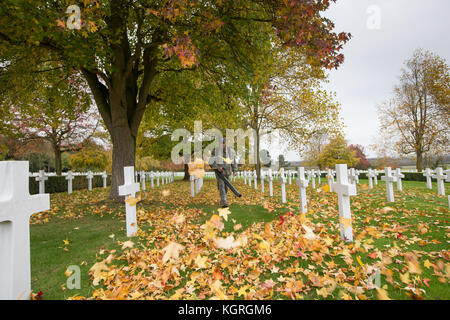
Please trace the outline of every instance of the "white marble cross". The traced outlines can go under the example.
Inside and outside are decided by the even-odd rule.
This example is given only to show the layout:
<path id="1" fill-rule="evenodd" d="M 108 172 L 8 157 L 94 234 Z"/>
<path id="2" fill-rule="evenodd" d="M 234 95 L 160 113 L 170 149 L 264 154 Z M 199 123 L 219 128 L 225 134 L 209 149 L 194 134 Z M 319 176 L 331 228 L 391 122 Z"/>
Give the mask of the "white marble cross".
<path id="1" fill-rule="evenodd" d="M 439 195 L 445 196 L 445 192 L 444 181 L 446 179 L 446 175 L 443 173 L 443 169 L 440 167 L 435 169 L 435 174 L 431 177 L 437 180 L 437 184 L 438 194 Z"/>
<path id="2" fill-rule="evenodd" d="M 321 171 L 319 168 L 316 172 L 316 176 L 318 180 L 317 181 L 317 185 L 320 186 L 321 182 Z"/>
<path id="3" fill-rule="evenodd" d="M 401 173 L 401 169 L 400 168 L 396 168 L 394 175 L 397 179 L 397 191 L 403 191 L 402 186 L 402 178 L 406 177 L 405 176 L 405 175 Z"/>
<path id="4" fill-rule="evenodd" d="M 44 170 L 39 170 L 39 175 L 35 178 L 39 183 L 39 194 L 44 194 L 45 192 L 45 181 L 49 179 L 48 178 L 45 173 Z"/>
<path id="5" fill-rule="evenodd" d="M 298 174 L 297 183 L 299 187 L 300 203 L 300 208 L 302 213 L 305 214 L 307 213 L 307 204 L 306 189 L 308 185 L 308 181 L 305 178 L 305 172 L 304 167 L 299 167 L 298 170 Z"/>
<path id="6" fill-rule="evenodd" d="M 136 194 L 140 189 L 139 183 L 135 183 L 135 178 L 134 169 L 133 165 L 128 167 L 124 167 L 124 185 L 119 186 L 119 195 L 125 196 L 127 200 L 131 198 L 135 198 Z M 132 205 L 126 200 L 126 222 L 127 236 L 130 237 L 136 236 L 137 232 L 136 205 Z"/>
<path id="7" fill-rule="evenodd" d="M 369 188 L 372 189 L 373 189 L 373 178 L 375 178 L 375 175 L 372 169 L 368 169 L 367 178 L 368 176 Z"/>
<path id="8" fill-rule="evenodd" d="M 315 175 L 314 170 L 310 170 L 307 172 L 308 180 L 312 181 L 311 182 L 311 185 L 314 190 L 315 188 Z"/>
<path id="9" fill-rule="evenodd" d="M 194 175 L 190 175 L 190 185 L 191 197 L 194 197 L 195 195 L 195 179 Z"/>
<path id="10" fill-rule="evenodd" d="M 252 172 L 250 171 L 248 171 L 248 179 L 249 185 L 251 188 L 252 184 Z"/>
<path id="11" fill-rule="evenodd" d="M 336 183 L 333 183 L 333 189 L 338 195 L 339 214 L 340 220 L 340 233 L 341 239 L 347 242 L 353 242 L 352 221 L 350 203 L 350 196 L 356 196 L 356 185 L 352 184 L 348 182 L 347 164 L 336 164 Z"/>
<path id="12" fill-rule="evenodd" d="M 108 188 L 107 187 L 107 178 L 108 176 L 105 170 L 103 173 L 102 171 L 103 186 L 104 189 Z"/>
<path id="13" fill-rule="evenodd" d="M 29 219 L 32 214 L 50 209 L 50 199 L 48 194 L 43 194 L 30 196 L 28 187 L 29 183 L 29 165 L 28 161 L 2 161 L 0 164 L 0 300 L 30 299 L 31 287 L 30 256 L 30 246 Z"/>
<path id="14" fill-rule="evenodd" d="M 382 176 L 381 179 L 382 180 L 386 182 L 387 202 L 394 202 L 395 200 L 394 196 L 393 183 L 397 181 L 397 178 L 392 175 L 392 172 L 390 167 L 386 167 L 385 170 L 385 176 Z"/>
<path id="15" fill-rule="evenodd" d="M 264 183 L 265 177 L 263 171 L 261 171 L 260 177 L 261 191 L 263 195 L 264 193 Z"/>
<path id="16" fill-rule="evenodd" d="M 431 190 L 432 188 L 432 179 L 433 173 L 431 169 L 430 168 L 426 168 L 425 172 L 423 173 L 423 176 L 427 177 L 426 178 L 427 184 L 427 188 Z"/>
<path id="17" fill-rule="evenodd" d="M 359 179 L 360 171 L 356 169 L 354 172 L 355 174 L 355 180 L 356 184 L 359 184 Z"/>
<path id="18" fill-rule="evenodd" d="M 151 183 L 151 187 L 153 190 L 154 186 L 154 172 L 152 171 L 150 173 Z"/>
<path id="19" fill-rule="evenodd" d="M 357 185 L 356 184 L 356 173 L 354 168 L 350 168 L 349 171 L 349 175 L 348 175 L 350 183 Z"/>
<path id="20" fill-rule="evenodd" d="M 281 193 L 282 203 L 286 203 L 286 178 L 284 174 L 282 174 L 280 178 L 281 178 Z"/>
<path id="21" fill-rule="evenodd" d="M 247 184 L 247 171 L 245 171 L 243 172 L 244 180 L 244 184 Z"/>
<path id="22" fill-rule="evenodd" d="M 200 192 L 200 179 L 196 177 L 195 178 L 195 192 L 196 194 Z"/>
<path id="23" fill-rule="evenodd" d="M 334 182 L 334 174 L 332 170 L 330 169 L 328 169 L 327 176 L 328 184 L 330 188 L 330 192 L 333 192 L 332 186 Z"/>
<path id="24" fill-rule="evenodd" d="M 72 180 L 74 179 L 74 175 L 73 175 L 72 171 L 68 171 L 67 176 L 66 174 L 66 179 L 68 182 L 68 194 L 71 194 L 72 192 Z"/>
<path id="25" fill-rule="evenodd" d="M 377 170 L 378 169 L 374 169 L 373 171 L 374 179 L 374 183 L 377 187 L 378 183 L 378 174 L 379 174 Z"/>
<path id="26" fill-rule="evenodd" d="M 86 176 L 86 177 L 88 181 L 88 190 L 91 191 L 92 189 L 92 181 L 93 177 L 94 177 L 92 172 L 90 171 L 89 171 Z"/>
<path id="27" fill-rule="evenodd" d="M 269 168 L 268 176 L 269 192 L 269 196 L 272 197 L 273 197 L 273 179 L 272 172 Z"/>
<path id="28" fill-rule="evenodd" d="M 140 180 L 141 184 L 141 188 L 144 192 L 146 189 L 146 173 L 142 170 L 140 173 Z"/>
<path id="29" fill-rule="evenodd" d="M 444 181 L 449 182 L 450 182 L 450 169 L 449 169 L 445 171 L 446 173 L 446 180 Z M 449 194 L 448 198 L 449 210 L 450 208 L 450 196 Z"/>
<path id="30" fill-rule="evenodd" d="M 288 176 L 288 182 L 290 186 L 292 182 L 292 173 L 289 169 L 287 172 Z"/>
<path id="31" fill-rule="evenodd" d="M 160 177 L 160 172 L 156 172 L 156 182 L 157 180 L 156 186 L 159 187 L 160 183 L 159 181 Z"/>

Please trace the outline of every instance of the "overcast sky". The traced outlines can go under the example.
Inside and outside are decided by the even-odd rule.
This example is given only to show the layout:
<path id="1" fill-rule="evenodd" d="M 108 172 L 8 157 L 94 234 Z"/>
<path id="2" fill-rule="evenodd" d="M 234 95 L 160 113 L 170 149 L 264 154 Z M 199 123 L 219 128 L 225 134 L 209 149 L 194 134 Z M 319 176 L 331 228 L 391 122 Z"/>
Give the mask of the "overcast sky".
<path id="1" fill-rule="evenodd" d="M 368 148 L 373 142 L 378 130 L 378 121 L 376 105 L 392 96 L 393 87 L 398 81 L 398 76 L 405 60 L 411 57 L 415 49 L 420 47 L 431 51 L 450 61 L 450 22 L 450 0 L 337 0 L 325 14 L 329 18 L 335 23 L 336 32 L 344 31 L 352 33 L 352 38 L 344 48 L 345 61 L 338 70 L 330 71 L 330 82 L 326 87 L 330 90 L 336 92 L 338 101 L 342 106 L 341 116 L 344 118 L 346 138 L 353 144 L 360 144 L 364 146 L 369 156 L 375 156 L 374 152 Z M 293 152 L 286 153 L 286 160 L 299 160 L 299 155 Z M 271 158 L 276 159 L 278 155 L 274 149 Z"/>

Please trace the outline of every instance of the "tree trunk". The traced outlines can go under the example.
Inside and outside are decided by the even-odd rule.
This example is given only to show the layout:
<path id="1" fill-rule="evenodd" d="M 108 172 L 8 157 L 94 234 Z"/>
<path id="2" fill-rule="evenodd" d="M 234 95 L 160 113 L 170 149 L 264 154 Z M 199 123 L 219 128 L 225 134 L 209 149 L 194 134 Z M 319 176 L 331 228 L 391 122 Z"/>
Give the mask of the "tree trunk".
<path id="1" fill-rule="evenodd" d="M 112 156 L 112 176 L 110 194 L 110 198 L 114 200 L 123 200 L 123 197 L 119 196 L 118 191 L 118 187 L 124 184 L 124 167 L 129 166 L 135 166 L 135 158 L 136 138 L 132 135 L 128 126 L 115 126 L 111 134 L 113 147 Z"/>
<path id="2" fill-rule="evenodd" d="M 60 176 L 62 172 L 62 154 L 61 150 L 56 146 L 53 146 L 55 159 L 55 167 L 56 175 Z"/>
<path id="3" fill-rule="evenodd" d="M 260 149 L 260 135 L 258 131 L 256 131 L 256 163 L 255 168 L 257 175 L 257 179 L 259 182 L 261 175 L 261 168 Z"/>
<path id="4" fill-rule="evenodd" d="M 416 155 L 416 168 L 418 172 L 422 172 L 422 154 L 421 152 L 417 152 Z"/>
<path id="5" fill-rule="evenodd" d="M 188 164 L 184 164 L 184 176 L 183 180 L 188 181 L 189 181 L 190 177 L 189 173 L 189 169 Z"/>

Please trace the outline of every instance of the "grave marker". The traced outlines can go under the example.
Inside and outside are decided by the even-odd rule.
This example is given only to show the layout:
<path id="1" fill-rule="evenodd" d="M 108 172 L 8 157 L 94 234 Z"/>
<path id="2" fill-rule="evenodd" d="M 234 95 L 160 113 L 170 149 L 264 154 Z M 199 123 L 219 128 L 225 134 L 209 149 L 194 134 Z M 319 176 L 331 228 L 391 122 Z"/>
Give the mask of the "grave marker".
<path id="1" fill-rule="evenodd" d="M 48 178 L 45 174 L 44 170 L 39 170 L 39 175 L 35 178 L 39 183 L 39 194 L 44 194 L 45 192 L 45 181 L 49 179 Z"/>
<path id="2" fill-rule="evenodd" d="M 135 183 L 134 167 L 130 166 L 128 167 L 124 167 L 124 185 L 119 186 L 119 195 L 126 197 L 126 222 L 127 236 L 130 237 L 136 236 L 137 232 L 136 205 L 127 200 L 132 200 L 140 189 L 139 183 Z"/>
<path id="3" fill-rule="evenodd" d="M 283 175 L 280 176 L 281 180 L 281 191 L 282 203 L 286 203 L 286 185 L 285 187 L 286 182 L 286 178 L 283 173 Z"/>
<path id="4" fill-rule="evenodd" d="M 269 168 L 268 178 L 269 188 L 269 193 L 270 197 L 273 197 L 273 181 L 272 172 Z"/>
<path id="5" fill-rule="evenodd" d="M 150 172 L 151 184 L 151 189 L 155 188 L 154 187 L 154 172 L 152 171 Z"/>
<path id="6" fill-rule="evenodd" d="M 385 176 L 382 176 L 381 179 L 386 182 L 387 202 L 393 202 L 395 201 L 393 187 L 393 183 L 397 181 L 397 178 L 392 175 L 392 172 L 390 167 L 386 167 L 385 170 Z"/>
<path id="7" fill-rule="evenodd" d="M 332 186 L 334 182 L 334 174 L 332 170 L 330 169 L 328 169 L 327 176 L 328 184 L 330 188 L 330 192 L 333 192 L 333 190 Z"/>
<path id="8" fill-rule="evenodd" d="M 146 181 L 146 174 L 143 170 L 142 172 L 141 170 L 140 175 L 141 188 L 144 192 L 146 189 L 146 184 L 144 183 L 146 183 L 145 179 Z"/>
<path id="9" fill-rule="evenodd" d="M 431 190 L 432 188 L 432 179 L 433 173 L 431 169 L 430 168 L 426 168 L 425 172 L 423 173 L 423 176 L 427 177 L 426 178 L 427 184 L 427 188 Z"/>
<path id="10" fill-rule="evenodd" d="M 260 179 L 261 189 L 262 194 L 264 194 L 264 183 L 265 177 L 263 172 L 261 171 Z"/>
<path id="11" fill-rule="evenodd" d="M 299 187 L 300 203 L 300 208 L 302 213 L 305 214 L 307 213 L 307 206 L 306 189 L 308 185 L 308 181 L 305 178 L 305 171 L 303 167 L 299 167 L 298 170 L 298 174 L 297 183 Z"/>
<path id="12" fill-rule="evenodd" d="M 108 176 L 105 170 L 102 174 L 103 184 L 103 188 L 106 189 L 107 187 L 107 178 Z"/>
<path id="13" fill-rule="evenodd" d="M 373 171 L 374 179 L 374 183 L 377 187 L 378 183 L 378 174 L 379 174 L 377 170 L 378 169 L 374 169 Z"/>
<path id="14" fill-rule="evenodd" d="M 26 299 L 30 299 L 31 287 L 30 256 L 30 242 L 29 219 L 32 214 L 50 209 L 50 200 L 48 194 L 43 194 L 30 196 L 28 187 L 29 185 L 29 165 L 28 161 L 2 161 L 0 164 L 0 300 Z"/>
<path id="15" fill-rule="evenodd" d="M 93 173 L 90 171 L 89 171 L 86 176 L 86 177 L 88 181 L 88 190 L 91 191 L 92 191 L 92 185 Z"/>
<path id="16" fill-rule="evenodd" d="M 369 188 L 372 189 L 373 189 L 373 178 L 375 178 L 375 175 L 372 169 L 368 169 L 367 178 L 368 176 Z"/>
<path id="17" fill-rule="evenodd" d="M 341 239 L 347 242 L 353 242 L 352 221 L 350 203 L 350 196 L 356 196 L 356 185 L 349 183 L 348 179 L 347 166 L 346 164 L 336 164 L 336 183 L 333 183 L 333 189 L 338 195 L 338 200 L 340 223 L 340 233 Z"/>
<path id="18" fill-rule="evenodd" d="M 308 181 L 309 180 L 311 181 L 311 185 L 314 190 L 315 188 L 315 177 L 314 170 L 309 170 L 307 173 L 308 177 Z"/>
<path id="19" fill-rule="evenodd" d="M 437 167 L 439 168 L 436 168 L 436 173 L 431 177 L 437 180 L 437 184 L 438 194 L 439 195 L 445 196 L 445 191 L 444 180 L 446 179 L 446 175 L 444 175 L 443 170 L 441 167 Z"/>
<path id="20" fill-rule="evenodd" d="M 74 175 L 73 175 L 72 171 L 68 171 L 66 178 L 66 179 L 68 182 L 68 194 L 71 194 L 72 192 L 72 180 L 74 179 Z"/>
<path id="21" fill-rule="evenodd" d="M 394 175 L 397 179 L 397 191 L 402 191 L 402 178 L 406 177 L 405 176 L 405 175 L 401 173 L 401 169 L 400 168 L 396 168 Z"/>
<path id="22" fill-rule="evenodd" d="M 194 175 L 190 175 L 190 185 L 191 197 L 194 197 L 195 195 L 195 179 Z"/>

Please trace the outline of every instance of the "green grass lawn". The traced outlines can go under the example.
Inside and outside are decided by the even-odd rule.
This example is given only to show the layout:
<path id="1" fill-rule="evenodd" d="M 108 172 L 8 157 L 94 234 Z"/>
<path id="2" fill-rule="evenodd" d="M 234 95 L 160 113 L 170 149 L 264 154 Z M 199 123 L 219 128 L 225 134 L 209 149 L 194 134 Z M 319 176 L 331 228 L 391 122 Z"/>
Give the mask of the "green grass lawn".
<path id="1" fill-rule="evenodd" d="M 113 250 L 119 255 L 127 251 L 121 249 L 123 242 L 129 240 L 126 236 L 124 206 L 106 201 L 108 191 L 99 188 L 90 193 L 86 190 L 75 192 L 70 196 L 64 193 L 51 195 L 51 211 L 32 216 L 31 237 L 31 257 L 32 289 L 34 293 L 43 292 L 43 299 L 64 299 L 76 296 L 89 297 L 98 287 L 93 286 L 89 270 L 96 262 L 101 260 Z M 448 287 L 448 249 L 449 212 L 447 197 L 438 197 L 435 184 L 432 190 L 427 190 L 425 182 L 403 181 L 403 192 L 395 192 L 396 203 L 386 203 L 384 181 L 371 190 L 367 188 L 367 181 L 361 180 L 358 189 L 358 195 L 351 199 L 354 232 L 356 241 L 373 247 L 364 254 L 358 253 L 351 255 L 355 265 L 361 261 L 365 266 L 373 263 L 374 259 L 368 256 L 369 252 L 377 251 L 384 252 L 393 248 L 398 248 L 405 252 L 416 252 L 423 269 L 421 275 L 409 274 L 410 283 L 427 291 L 422 295 L 426 299 L 450 299 Z M 166 217 L 170 217 L 174 214 L 182 214 L 188 217 L 185 223 L 199 226 L 205 224 L 218 210 L 218 194 L 215 181 L 207 179 L 199 196 L 190 199 L 189 183 L 178 180 L 167 186 L 162 186 L 142 195 L 143 201 L 138 204 L 139 227 L 142 232 L 139 238 L 131 239 L 141 248 L 159 249 L 169 234 L 173 232 Z M 245 197 L 238 199 L 229 194 L 231 214 L 224 223 L 223 235 L 238 235 L 250 229 L 257 230 L 264 229 L 265 224 L 275 220 L 274 227 L 281 223 L 281 216 L 289 212 L 298 215 L 298 187 L 293 183 L 287 186 L 288 203 L 281 204 L 279 181 L 274 181 L 274 198 L 268 198 L 268 184 L 265 185 L 265 198 L 260 191 L 236 181 L 235 185 Z M 319 228 L 323 228 L 328 237 L 339 235 L 336 194 L 308 189 L 309 212 L 306 216 Z M 411 299 L 398 284 L 406 284 L 399 277 L 407 273 L 404 262 L 394 258 L 388 266 L 393 272 L 393 284 L 388 284 L 387 291 L 391 299 Z M 291 258 L 279 262 L 278 267 L 290 275 L 293 267 L 299 270 L 313 267 L 316 272 L 328 272 L 323 264 L 317 266 L 311 259 Z M 66 283 L 67 277 L 64 273 L 71 264 L 81 268 L 81 289 L 68 289 Z M 333 262 L 337 266 L 348 270 L 348 263 L 338 255 L 329 254 L 325 256 L 324 264 Z M 260 281 L 271 279 L 275 282 L 280 281 L 280 273 L 275 274 L 263 272 L 259 276 Z M 315 289 L 302 293 L 301 299 L 323 299 Z M 423 266 L 426 260 L 440 266 L 443 262 L 442 275 L 436 275 L 436 269 Z M 342 290 L 335 289 L 326 299 L 342 299 Z M 419 223 L 426 225 L 427 232 L 421 235 L 417 228 Z M 367 299 L 376 298 L 376 290 L 365 293 Z M 181 284 L 186 284 L 189 272 L 183 271 Z M 287 299 L 285 295 L 275 292 L 271 298 Z M 386 275 L 381 275 L 382 284 L 387 284 Z M 167 292 L 168 296 L 176 292 L 175 288 Z M 164 195 L 164 190 L 170 190 L 170 196 Z M 246 254 L 258 255 L 256 251 L 250 251 Z M 386 213 L 381 210 L 386 207 L 391 208 Z M 115 261 L 114 264 L 124 264 L 124 261 Z M 240 223 L 241 229 L 233 230 Z M 303 282 L 308 283 L 304 275 Z M 447 195 L 450 190 L 446 185 Z M 365 243 L 370 237 L 370 244 Z M 242 299 L 238 294 L 235 298 Z"/>

